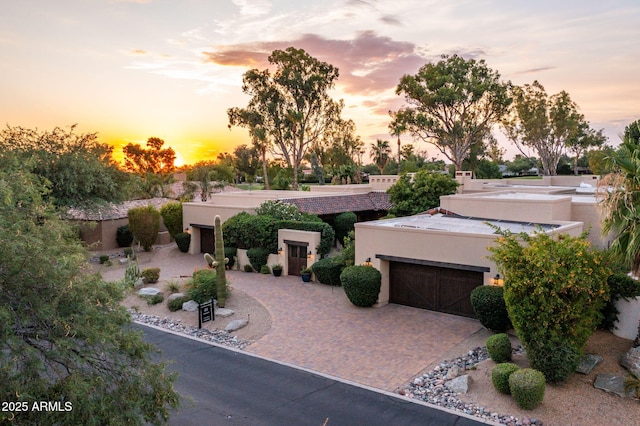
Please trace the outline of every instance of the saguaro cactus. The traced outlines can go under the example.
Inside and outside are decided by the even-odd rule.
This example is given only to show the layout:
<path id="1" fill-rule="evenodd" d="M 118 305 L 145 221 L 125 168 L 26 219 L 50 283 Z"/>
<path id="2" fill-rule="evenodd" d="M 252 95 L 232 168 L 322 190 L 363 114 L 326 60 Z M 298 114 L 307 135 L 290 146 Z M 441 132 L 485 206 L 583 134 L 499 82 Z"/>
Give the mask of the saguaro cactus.
<path id="1" fill-rule="evenodd" d="M 227 292 L 225 271 L 228 260 L 224 256 L 224 248 L 223 235 L 221 225 L 221 219 L 219 215 L 216 215 L 215 220 L 215 252 L 216 260 L 215 264 L 216 268 L 216 285 L 218 305 L 221 307 L 225 307 L 225 301 Z"/>

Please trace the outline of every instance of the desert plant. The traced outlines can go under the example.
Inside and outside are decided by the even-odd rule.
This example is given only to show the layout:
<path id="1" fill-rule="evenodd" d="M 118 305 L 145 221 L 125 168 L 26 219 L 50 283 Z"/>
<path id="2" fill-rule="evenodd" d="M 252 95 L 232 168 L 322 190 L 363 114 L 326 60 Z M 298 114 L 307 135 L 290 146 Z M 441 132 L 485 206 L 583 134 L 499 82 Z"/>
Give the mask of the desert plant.
<path id="1" fill-rule="evenodd" d="M 283 269 L 283 265 L 279 264 L 275 264 L 270 268 L 273 270 L 281 270 Z"/>
<path id="2" fill-rule="evenodd" d="M 544 397 L 545 387 L 545 377 L 543 373 L 534 369 L 528 368 L 520 369 L 512 373 L 509 377 L 509 387 L 513 398 L 519 407 L 528 410 L 535 408 L 541 403 Z"/>
<path id="3" fill-rule="evenodd" d="M 170 202 L 160 207 L 160 213 L 162 217 L 163 222 L 169 233 L 171 237 L 175 239 L 175 236 L 183 231 L 183 218 L 182 203 L 178 202 Z"/>
<path id="4" fill-rule="evenodd" d="M 155 267 L 153 268 L 147 268 L 143 269 L 140 275 L 144 278 L 146 283 L 157 283 L 160 276 L 160 268 Z"/>
<path id="5" fill-rule="evenodd" d="M 152 296 L 146 297 L 147 304 L 150 305 L 155 305 L 163 302 L 164 298 L 161 294 L 157 294 Z"/>
<path id="6" fill-rule="evenodd" d="M 512 350 L 511 343 L 507 334 L 503 333 L 499 333 L 491 336 L 487 339 L 486 344 L 487 350 L 491 359 L 497 363 L 504 363 L 511 360 L 512 356 Z"/>
<path id="7" fill-rule="evenodd" d="M 599 326 L 601 328 L 607 330 L 613 330 L 615 322 L 617 321 L 619 313 L 615 305 L 617 300 L 633 298 L 639 296 L 640 296 L 640 282 L 623 273 L 614 273 L 608 277 L 607 282 L 609 286 L 610 299 L 609 300 L 601 311 L 603 318 Z"/>
<path id="8" fill-rule="evenodd" d="M 345 292 L 350 301 L 356 306 L 365 307 L 373 306 L 377 301 L 381 286 L 381 275 L 378 270 L 370 266 L 354 265 L 345 268 L 341 274 L 340 279 Z"/>
<path id="9" fill-rule="evenodd" d="M 149 206 L 130 209 L 128 212 L 129 226 L 134 238 L 139 241 L 145 251 L 150 251 L 157 238 L 160 226 L 160 213 L 153 205 L 147 205 Z"/>
<path id="10" fill-rule="evenodd" d="M 216 269 L 217 276 L 216 279 L 216 292 L 218 303 L 221 308 L 224 308 L 227 294 L 227 289 L 226 272 L 225 272 L 227 260 L 225 258 L 223 235 L 220 216 L 216 215 L 214 222 L 216 262 L 217 262 Z"/>
<path id="11" fill-rule="evenodd" d="M 189 298 L 199 303 L 203 303 L 211 299 L 215 299 L 217 294 L 217 275 L 215 270 L 205 269 L 195 270 L 192 276 L 192 280 L 187 285 L 187 293 Z"/>
<path id="12" fill-rule="evenodd" d="M 176 234 L 174 238 L 177 245 L 180 251 L 184 253 L 188 252 L 190 247 L 191 235 L 188 233 L 183 232 Z"/>
<path id="13" fill-rule="evenodd" d="M 269 254 L 269 250 L 262 247 L 255 247 L 247 250 L 247 255 L 254 270 L 259 271 L 262 269 L 262 266 L 267 264 Z"/>
<path id="14" fill-rule="evenodd" d="M 254 272 L 254 271 L 253 267 L 249 264 L 245 264 L 243 268 L 244 272 Z"/>
<path id="15" fill-rule="evenodd" d="M 488 329 L 498 332 L 503 332 L 511 328 L 511 322 L 509 318 L 504 297 L 504 287 L 483 285 L 473 289 L 470 296 L 470 300 L 476 316 L 482 325 Z"/>
<path id="16" fill-rule="evenodd" d="M 125 247 L 123 250 L 125 256 L 130 258 L 132 259 L 136 259 L 137 254 L 133 248 L 131 247 Z"/>
<path id="17" fill-rule="evenodd" d="M 137 261 L 131 259 L 127 257 L 128 261 L 125 271 L 124 278 L 124 282 L 127 287 L 134 287 L 140 277 L 140 272 Z"/>
<path id="18" fill-rule="evenodd" d="M 133 235 L 130 230 L 129 225 L 124 225 L 117 228 L 116 235 L 116 241 L 119 247 L 128 247 L 132 244 L 134 239 Z"/>
<path id="19" fill-rule="evenodd" d="M 167 292 L 171 294 L 180 292 L 180 283 L 176 281 L 170 281 L 166 284 L 165 288 Z"/>
<path id="20" fill-rule="evenodd" d="M 337 286 L 341 286 L 340 275 L 345 267 L 340 258 L 333 257 L 329 258 L 320 259 L 311 266 L 311 269 L 315 275 L 316 279 L 321 283 Z"/>
<path id="21" fill-rule="evenodd" d="M 500 392 L 505 394 L 509 394 L 511 393 L 509 385 L 509 378 L 511 374 L 520 368 L 515 364 L 507 362 L 496 364 L 492 369 L 491 374 L 491 378 L 494 388 Z"/>
<path id="22" fill-rule="evenodd" d="M 99 263 L 102 264 L 103 264 L 109 261 L 109 255 L 100 255 L 99 258 Z"/>
<path id="23" fill-rule="evenodd" d="M 182 304 L 192 299 L 188 296 L 181 296 L 183 297 L 178 297 L 168 301 L 167 305 L 169 310 L 172 312 L 174 312 L 182 309 Z"/>
<path id="24" fill-rule="evenodd" d="M 493 254 L 491 258 L 504 274 L 504 297 L 508 312 L 516 332 L 527 352 L 527 357 L 532 367 L 541 371 L 549 382 L 563 381 L 574 370 L 579 354 L 601 320 L 600 312 L 608 296 L 607 278 L 611 273 L 604 264 L 602 254 L 592 249 L 585 235 L 578 238 L 565 235 L 552 236 L 540 232 L 533 235 L 523 234 L 513 234 L 498 230 L 497 245 L 488 248 Z"/>

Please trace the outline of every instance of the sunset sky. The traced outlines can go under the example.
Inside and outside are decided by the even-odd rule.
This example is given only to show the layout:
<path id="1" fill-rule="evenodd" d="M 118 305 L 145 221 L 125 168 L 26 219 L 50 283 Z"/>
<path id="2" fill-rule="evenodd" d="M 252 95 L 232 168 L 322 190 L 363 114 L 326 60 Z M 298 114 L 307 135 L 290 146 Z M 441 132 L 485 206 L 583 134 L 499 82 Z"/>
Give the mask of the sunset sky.
<path id="1" fill-rule="evenodd" d="M 402 74 L 415 74 L 420 66 L 445 54 L 458 54 L 466 58 L 485 59 L 488 65 L 516 85 L 540 81 L 550 95 L 565 89 L 595 129 L 602 128 L 615 146 L 625 126 L 640 117 L 640 3 L 636 0 L 564 0 L 560 1 L 468 0 L 435 1 L 431 0 L 324 0 L 19 0 L 3 2 L 0 17 L 0 117 L 2 124 L 47 130 L 76 123 L 80 132 L 98 132 L 101 141 L 113 144 L 118 152 L 127 142 L 144 143 L 151 136 L 159 137 L 176 150 L 180 161 L 190 163 L 215 156 L 249 140 L 245 128 L 227 129 L 227 107 L 246 106 L 248 99 L 241 91 L 242 74 L 250 68 L 267 68 L 266 58 L 272 50 L 294 46 L 338 67 L 341 72 L 333 98 L 345 100 L 344 117 L 355 120 L 357 132 L 368 146 L 378 138 L 388 139 L 389 110 L 396 110 L 404 101 L 393 92 Z M 415 147 L 436 156 L 436 148 L 417 142 Z M 411 143 L 409 135 L 402 142 Z"/>

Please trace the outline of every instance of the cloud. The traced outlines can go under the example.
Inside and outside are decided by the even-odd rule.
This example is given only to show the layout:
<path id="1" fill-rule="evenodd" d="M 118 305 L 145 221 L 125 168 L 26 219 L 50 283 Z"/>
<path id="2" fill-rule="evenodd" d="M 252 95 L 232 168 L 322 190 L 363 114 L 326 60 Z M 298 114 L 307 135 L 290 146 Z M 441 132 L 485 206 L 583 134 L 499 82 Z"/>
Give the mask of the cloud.
<path id="1" fill-rule="evenodd" d="M 231 0 L 234 4 L 240 7 L 240 11 L 241 15 L 250 17 L 254 17 L 266 14 L 270 12 L 272 4 L 269 0 Z"/>
<path id="2" fill-rule="evenodd" d="M 148 54 L 148 52 L 142 49 L 133 49 L 127 52 L 130 55 L 137 55 L 135 56 L 141 55 L 143 56 Z"/>
<path id="3" fill-rule="evenodd" d="M 315 34 L 305 34 L 295 40 L 287 41 L 255 42 L 224 46 L 218 46 L 216 50 L 204 52 L 206 62 L 227 66 L 264 68 L 268 66 L 267 58 L 274 49 L 285 49 L 290 46 L 303 49 L 312 56 L 338 67 L 340 71 L 339 85 L 347 94 L 363 94 L 380 92 L 395 87 L 403 74 L 416 72 L 420 65 L 424 64 L 427 58 L 418 52 L 415 43 L 396 41 L 389 37 L 377 35 L 374 31 L 362 31 L 357 34 L 355 38 L 348 40 L 329 39 Z"/>
<path id="4" fill-rule="evenodd" d="M 552 70 L 558 68 L 554 66 L 545 66 L 547 67 L 542 67 L 532 68 L 524 70 L 513 72 L 514 75 L 521 75 L 534 74 L 546 71 Z"/>

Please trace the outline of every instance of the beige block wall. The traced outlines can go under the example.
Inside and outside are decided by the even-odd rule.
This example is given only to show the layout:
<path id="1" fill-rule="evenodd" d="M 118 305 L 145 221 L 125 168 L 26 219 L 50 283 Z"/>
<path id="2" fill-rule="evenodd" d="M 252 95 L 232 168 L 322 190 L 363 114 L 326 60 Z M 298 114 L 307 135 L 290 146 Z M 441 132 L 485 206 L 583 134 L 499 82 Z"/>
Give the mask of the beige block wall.
<path id="1" fill-rule="evenodd" d="M 585 230 L 589 230 L 588 240 L 595 246 L 603 249 L 609 247 L 614 238 L 611 232 L 609 235 L 602 235 L 601 219 L 595 202 L 586 202 L 574 201 L 572 204 L 572 211 L 571 220 L 583 222 L 585 225 Z"/>
<path id="2" fill-rule="evenodd" d="M 418 229 L 376 226 L 374 222 L 364 222 L 355 224 L 356 255 L 355 264 L 363 264 L 367 258 L 371 258 L 372 265 L 382 273 L 382 285 L 377 306 L 381 306 L 387 304 L 389 300 L 389 262 L 376 258 L 376 255 L 383 255 L 456 264 L 489 268 L 489 272 L 484 273 L 484 284 L 491 284 L 491 279 L 499 272 L 496 266 L 488 257 L 490 253 L 487 248 L 495 243 L 495 235 L 463 233 Z M 562 223 L 556 222 L 563 225 L 556 232 L 563 232 L 576 237 L 582 233 L 582 223 L 570 222 Z"/>
<path id="3" fill-rule="evenodd" d="M 481 196 L 470 194 L 458 194 L 441 197 L 441 208 L 451 212 L 465 216 L 540 223 L 549 223 L 553 221 L 571 221 L 571 197 L 566 197 L 550 199 L 539 198 L 537 199 L 492 197 L 486 193 Z"/>

